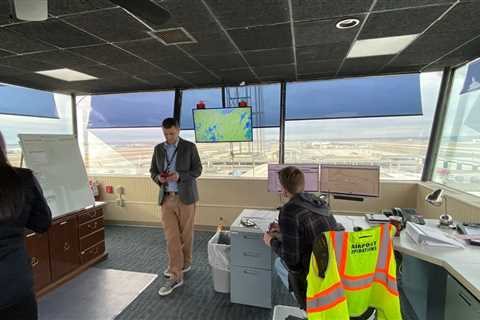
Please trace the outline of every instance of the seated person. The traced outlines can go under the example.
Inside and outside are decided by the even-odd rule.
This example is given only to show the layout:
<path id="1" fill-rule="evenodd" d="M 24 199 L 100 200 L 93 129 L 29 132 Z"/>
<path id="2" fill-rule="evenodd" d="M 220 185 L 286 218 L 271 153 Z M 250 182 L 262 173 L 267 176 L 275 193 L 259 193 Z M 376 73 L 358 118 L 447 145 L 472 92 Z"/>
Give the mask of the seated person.
<path id="1" fill-rule="evenodd" d="M 305 180 L 303 172 L 292 166 L 288 166 L 279 171 L 279 180 L 282 187 L 282 193 L 289 201 L 280 209 L 278 225 L 273 224 L 269 232 L 265 233 L 264 238 L 266 245 L 271 246 L 273 250 L 278 256 L 275 262 L 275 270 L 286 287 L 293 292 L 300 307 L 305 310 L 306 290 L 306 278 L 309 268 L 309 262 L 315 238 L 323 232 L 337 229 L 341 227 L 330 213 L 326 202 L 312 194 L 304 193 Z"/>

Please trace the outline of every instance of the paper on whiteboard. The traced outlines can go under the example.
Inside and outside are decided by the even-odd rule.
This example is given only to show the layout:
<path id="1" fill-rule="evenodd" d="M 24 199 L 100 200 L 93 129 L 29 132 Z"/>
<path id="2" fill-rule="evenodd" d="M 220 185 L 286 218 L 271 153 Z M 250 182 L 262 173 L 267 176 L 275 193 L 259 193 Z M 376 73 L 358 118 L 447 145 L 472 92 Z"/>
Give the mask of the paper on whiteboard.
<path id="1" fill-rule="evenodd" d="M 42 151 L 34 151 L 29 153 L 29 159 L 32 167 L 48 165 L 48 157 L 46 152 Z"/>

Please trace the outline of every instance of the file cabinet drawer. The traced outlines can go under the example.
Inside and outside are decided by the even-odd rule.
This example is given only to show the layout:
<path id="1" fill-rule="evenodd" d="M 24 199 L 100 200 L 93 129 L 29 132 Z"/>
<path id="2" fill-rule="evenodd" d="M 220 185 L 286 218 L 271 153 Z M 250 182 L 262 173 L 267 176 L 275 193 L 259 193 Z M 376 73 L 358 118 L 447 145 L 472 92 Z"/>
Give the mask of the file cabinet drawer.
<path id="1" fill-rule="evenodd" d="M 232 266 L 231 269 L 231 302 L 235 303 L 267 308 L 271 308 L 272 306 L 271 288 L 272 276 L 271 271 L 251 268 Z"/>
<path id="2" fill-rule="evenodd" d="M 452 277 L 449 275 L 447 279 L 447 289 L 445 305 L 445 320 L 470 319 L 480 319 L 480 302 L 474 296 Z"/>
<path id="3" fill-rule="evenodd" d="M 272 255 L 271 248 L 265 245 L 263 241 L 263 234 L 252 233 L 232 232 L 231 235 L 231 264 L 235 266 L 251 267 L 271 270 L 272 260 Z"/>

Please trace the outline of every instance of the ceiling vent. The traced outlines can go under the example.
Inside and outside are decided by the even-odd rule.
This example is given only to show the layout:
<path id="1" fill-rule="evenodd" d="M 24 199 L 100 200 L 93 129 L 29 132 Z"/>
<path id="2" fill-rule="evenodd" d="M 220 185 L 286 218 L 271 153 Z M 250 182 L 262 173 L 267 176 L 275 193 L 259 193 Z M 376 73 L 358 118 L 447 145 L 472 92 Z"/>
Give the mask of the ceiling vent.
<path id="1" fill-rule="evenodd" d="M 182 27 L 178 28 L 172 28 L 153 31 L 147 32 L 152 36 L 165 45 L 169 46 L 171 45 L 188 44 L 197 43 L 194 37 L 190 34 Z"/>

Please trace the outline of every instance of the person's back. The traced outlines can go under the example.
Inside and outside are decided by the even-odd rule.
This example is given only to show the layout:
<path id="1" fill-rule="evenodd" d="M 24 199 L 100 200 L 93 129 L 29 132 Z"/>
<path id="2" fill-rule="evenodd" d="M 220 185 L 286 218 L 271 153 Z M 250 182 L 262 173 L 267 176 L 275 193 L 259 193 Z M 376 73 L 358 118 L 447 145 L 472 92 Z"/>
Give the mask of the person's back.
<path id="1" fill-rule="evenodd" d="M 36 304 L 33 289 L 33 278 L 30 258 L 27 253 L 24 240 L 25 228 L 38 232 L 46 232 L 51 222 L 51 212 L 43 196 L 39 185 L 30 170 L 10 167 L 6 158 L 6 152 L 4 143 L 0 132 L 0 286 L 1 290 L 0 299 L 0 319 L 4 320 L 13 319 L 17 320 L 30 319 L 36 319 Z"/>

